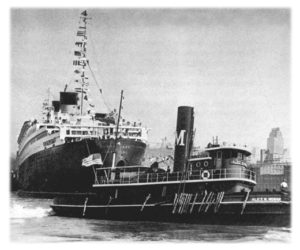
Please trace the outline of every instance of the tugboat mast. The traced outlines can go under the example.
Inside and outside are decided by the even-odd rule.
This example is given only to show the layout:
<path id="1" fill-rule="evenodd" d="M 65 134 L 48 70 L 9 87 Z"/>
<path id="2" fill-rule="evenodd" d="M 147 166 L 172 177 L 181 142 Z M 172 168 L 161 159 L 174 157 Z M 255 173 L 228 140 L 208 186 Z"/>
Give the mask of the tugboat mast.
<path id="1" fill-rule="evenodd" d="M 121 114 L 122 107 L 123 95 L 123 90 L 121 90 L 121 95 L 119 107 L 118 116 L 116 128 L 115 140 L 114 145 L 114 149 L 112 163 L 112 169 L 116 168 L 115 167 L 115 163 L 116 151 L 118 136 L 119 125 Z"/>

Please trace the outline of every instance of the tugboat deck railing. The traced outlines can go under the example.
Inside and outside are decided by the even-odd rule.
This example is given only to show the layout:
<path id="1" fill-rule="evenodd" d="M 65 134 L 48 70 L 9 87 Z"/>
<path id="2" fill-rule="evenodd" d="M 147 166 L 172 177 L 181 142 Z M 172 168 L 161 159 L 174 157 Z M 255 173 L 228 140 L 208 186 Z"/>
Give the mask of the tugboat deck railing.
<path id="1" fill-rule="evenodd" d="M 98 174 L 97 179 L 95 182 L 94 187 L 100 186 L 113 185 L 143 184 L 155 184 L 164 183 L 168 184 L 182 182 L 204 182 L 219 181 L 234 180 L 249 181 L 256 184 L 256 177 L 255 172 L 247 169 L 234 170 L 230 169 L 222 169 L 218 170 L 213 169 L 209 170 L 203 170 L 189 171 L 185 173 L 180 172 L 176 172 L 170 173 L 171 172 L 157 173 L 151 173 L 139 172 L 135 175 L 129 176 L 125 176 L 126 172 L 122 172 L 122 169 L 118 174 L 120 177 L 113 179 L 107 178 L 107 175 L 103 176 L 99 176 L 99 171 Z"/>

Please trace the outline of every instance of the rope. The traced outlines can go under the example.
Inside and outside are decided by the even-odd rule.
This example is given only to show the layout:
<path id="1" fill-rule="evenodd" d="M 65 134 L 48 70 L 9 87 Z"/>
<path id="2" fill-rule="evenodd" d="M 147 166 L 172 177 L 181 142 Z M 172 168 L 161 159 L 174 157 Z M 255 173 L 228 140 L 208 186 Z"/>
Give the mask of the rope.
<path id="1" fill-rule="evenodd" d="M 202 200 L 198 210 L 198 213 L 200 213 L 203 205 L 206 197 L 207 195 L 207 192 L 206 189 Z M 209 195 L 208 196 L 210 196 L 210 192 Z"/>
<path id="2" fill-rule="evenodd" d="M 140 211 L 144 211 L 143 210 L 147 202 L 151 197 L 151 194 L 149 193 L 144 202 L 142 206 Z"/>
<path id="3" fill-rule="evenodd" d="M 86 208 L 86 207 L 88 200 L 88 196 L 85 200 L 83 212 L 82 216 L 85 216 Z"/>
<path id="4" fill-rule="evenodd" d="M 241 212 L 241 216 L 244 212 L 245 206 L 246 208 L 247 201 L 249 197 L 250 191 L 247 192 L 242 208 Z"/>
<path id="5" fill-rule="evenodd" d="M 105 212 L 105 214 L 107 214 L 110 204 L 113 199 L 114 198 L 110 196 L 109 199 L 109 200 L 106 207 Z"/>
<path id="6" fill-rule="evenodd" d="M 224 191 L 222 192 L 221 193 L 219 200 L 219 201 L 216 208 L 216 212 L 218 212 L 219 208 L 224 197 L 225 192 Z"/>
<path id="7" fill-rule="evenodd" d="M 190 209 L 190 213 L 192 213 L 194 207 L 198 194 L 197 192 L 194 198 L 194 200 Z"/>
<path id="8" fill-rule="evenodd" d="M 214 194 L 215 193 L 211 192 L 211 196 L 207 199 L 206 203 L 207 203 L 206 207 L 204 211 L 206 213 L 208 210 L 210 206 L 210 205 L 212 202 L 214 198 Z"/>

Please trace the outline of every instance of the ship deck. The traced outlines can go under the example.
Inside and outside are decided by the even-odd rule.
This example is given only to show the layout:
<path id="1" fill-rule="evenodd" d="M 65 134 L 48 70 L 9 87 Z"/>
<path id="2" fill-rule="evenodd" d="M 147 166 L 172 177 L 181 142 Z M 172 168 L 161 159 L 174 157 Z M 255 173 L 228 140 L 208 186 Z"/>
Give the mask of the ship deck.
<path id="1" fill-rule="evenodd" d="M 248 182 L 254 185 L 256 184 L 256 176 L 254 172 L 250 170 L 243 169 L 235 170 L 222 169 L 216 170 L 204 170 L 190 171 L 185 173 L 179 172 L 175 172 L 171 173 L 167 172 L 161 173 L 155 173 L 137 172 L 136 175 L 126 177 L 127 169 L 119 169 L 120 178 L 115 179 L 103 178 L 103 176 L 99 176 L 99 171 L 106 171 L 102 169 L 97 169 L 97 177 L 93 186 L 95 188 L 100 187 L 123 186 L 136 186 L 145 185 L 178 184 L 182 182 L 187 183 L 210 182 L 222 182 L 235 181 Z"/>

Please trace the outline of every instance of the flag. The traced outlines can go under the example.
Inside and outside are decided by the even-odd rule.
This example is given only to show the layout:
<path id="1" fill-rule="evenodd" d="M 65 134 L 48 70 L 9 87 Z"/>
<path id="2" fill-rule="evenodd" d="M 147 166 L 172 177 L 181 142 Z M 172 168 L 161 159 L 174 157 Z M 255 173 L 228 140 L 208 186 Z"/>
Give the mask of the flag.
<path id="1" fill-rule="evenodd" d="M 83 47 L 83 42 L 75 42 L 75 45 L 79 47 Z"/>
<path id="2" fill-rule="evenodd" d="M 86 36 L 86 32 L 84 31 L 77 31 L 77 36 Z"/>
<path id="3" fill-rule="evenodd" d="M 73 63 L 74 66 L 86 66 L 86 63 L 82 60 L 74 60 Z"/>
<path id="4" fill-rule="evenodd" d="M 86 91 L 81 88 L 75 88 L 75 92 L 79 93 L 83 92 L 82 93 L 86 94 Z"/>
<path id="5" fill-rule="evenodd" d="M 87 11 L 86 10 L 82 12 L 81 15 L 86 16 L 87 16 Z"/>
<path id="6" fill-rule="evenodd" d="M 74 51 L 74 55 L 77 56 L 81 56 L 81 52 L 79 51 Z"/>
<path id="7" fill-rule="evenodd" d="M 96 154 L 92 154 L 82 160 L 82 166 L 89 167 L 93 165 L 99 164 L 100 165 L 104 164 L 103 163 L 102 161 L 101 154 L 99 153 L 94 153 Z"/>

